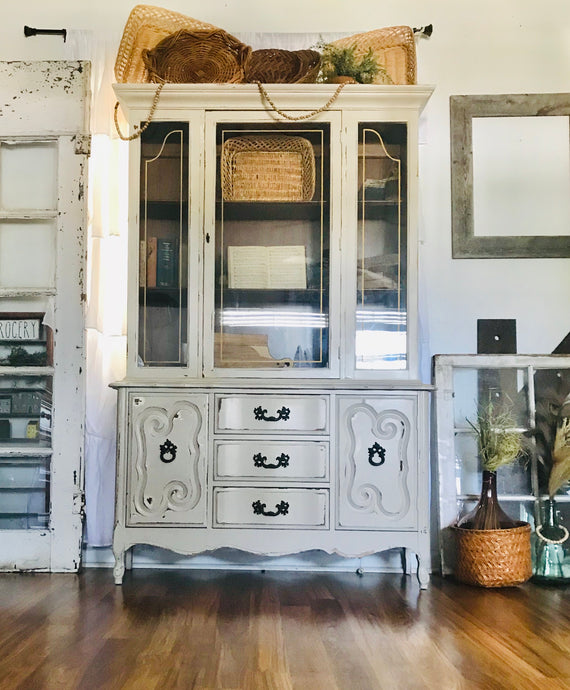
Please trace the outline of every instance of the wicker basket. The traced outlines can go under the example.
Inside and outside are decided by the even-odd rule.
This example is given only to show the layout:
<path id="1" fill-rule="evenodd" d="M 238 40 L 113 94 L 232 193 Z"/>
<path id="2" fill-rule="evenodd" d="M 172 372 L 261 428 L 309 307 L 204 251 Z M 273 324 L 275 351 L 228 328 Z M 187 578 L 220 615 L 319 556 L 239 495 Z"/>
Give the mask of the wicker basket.
<path id="1" fill-rule="evenodd" d="M 315 170 L 314 153 L 311 143 L 303 137 L 273 134 L 269 135 L 249 135 L 227 139 L 223 144 L 222 155 L 222 193 L 225 201 L 302 201 L 312 199 L 315 188 Z"/>
<path id="2" fill-rule="evenodd" d="M 169 35 L 181 29 L 194 30 L 213 30 L 217 27 L 181 14 L 158 7 L 147 5 L 136 5 L 131 12 L 125 26 L 118 50 L 115 65 L 115 76 L 118 83 L 136 82 L 149 82 L 149 77 L 142 56 L 143 50 L 152 48 L 158 43 Z"/>
<path id="3" fill-rule="evenodd" d="M 312 50 L 303 50 L 291 51 L 279 49 L 262 49 L 253 51 L 246 66 L 245 79 L 248 82 L 277 83 L 314 83 L 318 74 L 321 62 L 321 56 L 319 52 Z"/>
<path id="4" fill-rule="evenodd" d="M 413 30 L 407 26 L 395 26 L 375 30 L 339 39 L 331 43 L 331 45 L 345 48 L 354 46 L 354 56 L 361 59 L 371 48 L 377 61 L 386 71 L 394 84 L 416 84 L 416 51 Z M 372 83 L 381 84 L 386 83 L 384 75 L 380 72 Z"/>
<path id="5" fill-rule="evenodd" d="M 530 536 L 530 524 L 521 521 L 518 526 L 510 529 L 484 530 L 467 529 L 455 526 L 451 528 L 455 534 L 457 559 L 455 569 L 455 576 L 458 580 L 467 584 L 489 587 L 499 587 L 521 584 L 530 578 L 532 574 Z"/>
<path id="6" fill-rule="evenodd" d="M 155 82 L 180 83 L 233 83 L 243 81 L 245 64 L 251 53 L 251 48 L 221 29 L 192 31 L 183 29 L 168 36 L 150 50 L 143 50 L 142 57 L 151 80 Z"/>

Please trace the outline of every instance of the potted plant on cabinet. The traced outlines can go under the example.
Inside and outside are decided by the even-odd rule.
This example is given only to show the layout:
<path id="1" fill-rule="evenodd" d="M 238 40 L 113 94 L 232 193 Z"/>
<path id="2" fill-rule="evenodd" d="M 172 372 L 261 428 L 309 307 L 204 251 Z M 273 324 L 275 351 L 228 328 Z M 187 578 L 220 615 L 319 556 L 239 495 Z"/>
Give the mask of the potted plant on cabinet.
<path id="1" fill-rule="evenodd" d="M 456 559 L 455 575 L 461 582 L 488 587 L 495 587 L 519 584 L 529 579 L 531 574 L 530 523 L 513 520 L 503 511 L 497 498 L 497 470 L 502 466 L 510 464 L 523 453 L 523 438 L 521 432 L 516 429 L 514 420 L 509 409 L 497 405 L 490 399 L 488 403 L 479 407 L 475 422 L 467 420 L 476 434 L 478 452 L 482 469 L 482 486 L 480 498 L 474 509 L 459 520 L 453 529 L 456 539 Z"/>
<path id="2" fill-rule="evenodd" d="M 318 81 L 328 83 L 356 83 L 369 84 L 373 83 L 378 75 L 382 75 L 382 81 L 387 84 L 393 84 L 392 80 L 384 67 L 379 64 L 371 47 L 364 55 L 359 57 L 356 53 L 356 46 L 338 46 L 321 42 L 316 47 L 322 54 L 321 66 Z"/>

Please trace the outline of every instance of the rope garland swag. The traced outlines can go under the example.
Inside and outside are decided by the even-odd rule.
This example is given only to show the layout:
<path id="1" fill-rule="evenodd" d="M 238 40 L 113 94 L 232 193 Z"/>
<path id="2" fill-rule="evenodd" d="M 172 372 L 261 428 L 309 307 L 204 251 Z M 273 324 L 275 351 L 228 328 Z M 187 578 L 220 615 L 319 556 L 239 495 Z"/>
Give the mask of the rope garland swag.
<path id="1" fill-rule="evenodd" d="M 116 102 L 114 109 L 114 122 L 117 133 L 120 139 L 124 141 L 131 141 L 141 136 L 144 131 L 148 128 L 152 120 L 158 104 L 161 91 L 165 84 L 165 81 L 158 84 L 157 89 L 154 95 L 149 114 L 143 125 L 132 134 L 128 136 L 125 135 L 121 132 L 118 120 L 118 114 L 119 102 Z"/>
<path id="2" fill-rule="evenodd" d="M 321 107 L 309 113 L 298 116 L 293 116 L 285 112 L 277 107 L 269 95 L 261 82 L 257 81 L 256 82 L 261 98 L 267 102 L 276 113 L 284 119 L 292 121 L 298 121 L 311 119 L 320 113 L 330 108 L 335 101 L 346 84 L 346 83 L 339 84 L 333 96 Z"/>
<path id="3" fill-rule="evenodd" d="M 284 119 L 292 121 L 297 121 L 308 120 L 329 109 L 336 100 L 346 83 L 340 83 L 331 98 L 322 106 L 308 113 L 297 116 L 293 116 L 277 107 L 261 82 L 255 81 L 261 97 L 278 115 Z M 154 95 L 149 114 L 143 125 L 132 134 L 128 136 L 121 132 L 118 120 L 118 112 L 119 104 L 117 101 L 114 108 L 114 122 L 117 133 L 120 139 L 124 141 L 131 141 L 141 136 L 151 123 L 159 101 L 161 91 L 166 82 L 160 82 Z"/>

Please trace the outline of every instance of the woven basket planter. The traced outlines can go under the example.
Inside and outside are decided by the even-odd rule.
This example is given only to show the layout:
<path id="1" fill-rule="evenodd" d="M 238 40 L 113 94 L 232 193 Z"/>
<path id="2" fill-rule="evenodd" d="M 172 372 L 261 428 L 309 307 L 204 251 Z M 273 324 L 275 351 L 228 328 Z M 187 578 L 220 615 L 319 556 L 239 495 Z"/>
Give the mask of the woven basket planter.
<path id="1" fill-rule="evenodd" d="M 142 59 L 143 50 L 152 49 L 162 40 L 171 34 L 182 29 L 191 30 L 214 30 L 218 28 L 213 25 L 160 7 L 148 5 L 136 5 L 132 10 L 125 25 L 119 46 L 114 68 L 116 80 L 120 83 L 145 82 L 150 81 L 148 73 Z"/>
<path id="2" fill-rule="evenodd" d="M 331 45 L 343 48 L 354 47 L 354 54 L 356 58 L 362 58 L 371 49 L 379 65 L 385 68 L 393 84 L 416 84 L 416 53 L 414 37 L 412 29 L 407 26 L 393 26 L 362 33 L 336 40 Z M 386 82 L 383 74 L 379 73 L 373 83 L 384 84 Z"/>
<path id="3" fill-rule="evenodd" d="M 303 50 L 291 51 L 279 49 L 262 49 L 253 51 L 246 66 L 245 77 L 246 82 L 277 83 L 315 83 L 321 63 L 321 56 L 319 52 L 312 50 Z"/>
<path id="4" fill-rule="evenodd" d="M 306 201 L 312 199 L 315 188 L 315 170 L 314 153 L 311 143 L 303 137 L 273 134 L 236 137 L 224 141 L 222 152 L 222 193 L 225 201 Z"/>
<path id="5" fill-rule="evenodd" d="M 463 583 L 487 587 L 500 587 L 520 584 L 528 580 L 532 575 L 530 533 L 530 524 L 521 521 L 516 527 L 509 529 L 487 530 L 474 530 L 454 526 L 451 530 L 455 533 L 456 555 L 455 577 Z"/>
<path id="6" fill-rule="evenodd" d="M 172 83 L 231 83 L 242 82 L 244 77 L 244 67 L 251 53 L 251 48 L 221 29 L 192 31 L 183 29 L 165 38 L 152 49 L 143 51 L 142 58 L 152 81 Z"/>

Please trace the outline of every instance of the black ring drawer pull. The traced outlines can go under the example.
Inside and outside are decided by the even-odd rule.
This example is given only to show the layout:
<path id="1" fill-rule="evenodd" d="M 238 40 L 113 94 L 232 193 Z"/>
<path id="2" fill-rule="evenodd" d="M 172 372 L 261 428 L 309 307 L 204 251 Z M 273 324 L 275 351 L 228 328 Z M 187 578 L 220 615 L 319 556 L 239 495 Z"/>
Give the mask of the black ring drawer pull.
<path id="1" fill-rule="evenodd" d="M 281 420 L 286 421 L 290 418 L 290 409 L 284 406 L 278 410 L 275 416 L 267 416 L 267 410 L 262 408 L 263 407 L 259 406 L 253 409 L 254 415 L 256 420 L 261 421 L 276 422 Z"/>
<path id="2" fill-rule="evenodd" d="M 375 442 L 368 450 L 368 460 L 371 465 L 376 466 L 381 466 L 385 461 L 386 449 L 382 447 L 379 443 Z M 379 459 L 378 461 L 373 460 L 375 455 L 378 455 Z"/>
<path id="3" fill-rule="evenodd" d="M 282 501 L 278 504 L 276 504 L 276 510 L 272 511 L 266 510 L 266 504 L 258 500 L 254 502 L 253 501 L 252 506 L 254 515 L 261 515 L 271 517 L 282 515 L 287 515 L 289 510 L 289 503 L 285 501 Z"/>
<path id="4" fill-rule="evenodd" d="M 174 461 L 176 457 L 177 446 L 168 439 L 166 439 L 164 443 L 159 446 L 160 452 L 160 460 L 165 463 L 169 463 Z"/>
<path id="5" fill-rule="evenodd" d="M 280 467 L 287 467 L 289 463 L 290 456 L 284 453 L 283 453 L 275 458 L 276 462 L 274 463 L 268 463 L 266 456 L 261 455 L 261 453 L 256 453 L 253 457 L 255 467 L 259 467 L 267 469 L 276 469 Z"/>

